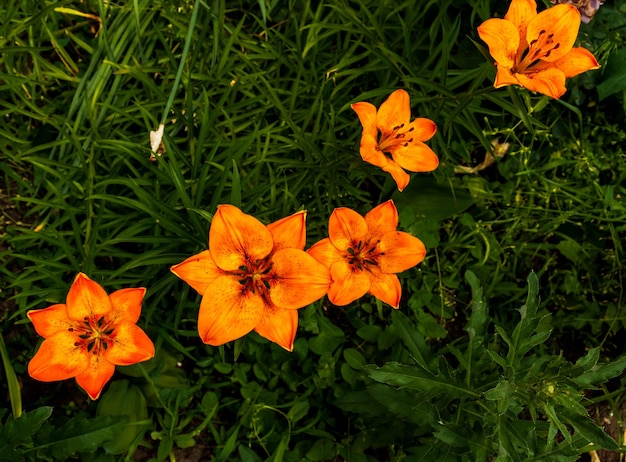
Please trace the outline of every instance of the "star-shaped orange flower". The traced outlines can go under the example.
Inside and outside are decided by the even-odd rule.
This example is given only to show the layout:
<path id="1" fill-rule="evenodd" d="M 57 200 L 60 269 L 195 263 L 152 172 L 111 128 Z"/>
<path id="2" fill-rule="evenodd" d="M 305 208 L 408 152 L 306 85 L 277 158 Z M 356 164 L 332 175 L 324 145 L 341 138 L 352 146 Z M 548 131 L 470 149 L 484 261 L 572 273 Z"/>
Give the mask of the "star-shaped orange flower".
<path id="1" fill-rule="evenodd" d="M 116 365 L 129 365 L 148 360 L 154 356 L 154 345 L 142 329 L 136 325 L 140 316 L 142 299 L 145 293 L 145 288 L 121 289 L 108 295 L 100 285 L 90 279 L 84 273 L 78 273 L 67 295 L 66 304 L 56 304 L 45 309 L 29 311 L 27 314 L 37 332 L 44 340 L 28 366 L 29 375 L 35 379 L 45 382 L 63 380 L 75 377 L 78 384 L 94 400 L 98 398 L 103 388 L 113 375 Z"/>
<path id="2" fill-rule="evenodd" d="M 581 15 L 577 8 L 569 4 L 558 4 L 537 14 L 537 3 L 533 0 L 512 0 L 504 19 L 492 18 L 482 23 L 478 28 L 479 37 L 488 45 L 491 56 L 496 60 L 497 72 L 494 84 L 495 88 L 515 84 L 557 99 L 566 92 L 565 80 L 584 72 L 601 67 L 591 52 L 581 47 L 573 47 L 581 22 Z"/>
<path id="3" fill-rule="evenodd" d="M 411 121 L 410 99 L 407 92 L 401 89 L 393 92 L 378 110 L 369 102 L 359 102 L 351 105 L 352 109 L 357 113 L 363 128 L 360 146 L 360 153 L 363 160 L 378 167 L 391 174 L 401 192 L 409 183 L 410 177 L 403 169 L 414 172 L 428 172 L 436 169 L 439 163 L 438 157 L 424 142 L 432 138 L 436 132 L 436 126 L 432 120 L 425 118 L 417 118 Z M 385 153 L 391 154 L 389 158 Z"/>
<path id="4" fill-rule="evenodd" d="M 325 295 L 331 282 L 328 270 L 303 250 L 305 245 L 305 222 L 306 212 L 302 211 L 266 226 L 255 218 L 230 205 L 220 205 L 212 221 L 209 233 L 209 249 L 192 256 L 170 270 L 202 295 L 198 323 L 199 334 L 205 343 L 217 346 L 239 338 L 253 331 L 291 352 L 298 324 L 297 309 L 308 305 Z"/>
<path id="5" fill-rule="evenodd" d="M 336 208 L 329 219 L 329 237 L 321 240 L 308 250 L 309 254 L 329 268 L 333 282 L 328 292 L 329 299 L 333 304 L 341 306 L 346 305 L 368 293 L 398 309 L 401 296 L 401 286 L 396 273 L 404 271 L 420 263 L 425 257 L 425 247 L 419 239 L 405 232 L 397 231 L 398 215 L 394 203 L 390 200 L 374 208 L 363 217 L 349 208 Z"/>

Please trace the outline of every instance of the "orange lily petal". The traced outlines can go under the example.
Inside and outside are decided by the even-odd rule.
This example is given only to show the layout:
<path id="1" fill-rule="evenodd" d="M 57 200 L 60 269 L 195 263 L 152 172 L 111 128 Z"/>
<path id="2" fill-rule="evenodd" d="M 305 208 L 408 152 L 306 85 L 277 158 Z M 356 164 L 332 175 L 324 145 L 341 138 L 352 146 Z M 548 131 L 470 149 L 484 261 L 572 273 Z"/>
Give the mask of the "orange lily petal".
<path id="1" fill-rule="evenodd" d="M 109 297 L 112 307 L 112 312 L 109 317 L 110 322 L 118 323 L 124 321 L 128 321 L 134 324 L 139 320 L 141 312 L 142 303 L 146 290 L 145 288 L 125 288 L 111 293 Z"/>
<path id="2" fill-rule="evenodd" d="M 219 268 L 228 271 L 235 271 L 242 266 L 246 266 L 248 262 L 263 259 L 269 255 L 273 247 L 273 241 L 270 231 L 257 219 L 244 213 L 236 207 L 228 204 L 218 205 L 217 211 L 213 218 L 209 233 L 209 245 L 213 259 Z"/>
<path id="3" fill-rule="evenodd" d="M 424 142 L 430 140 L 435 134 L 437 130 L 436 124 L 431 120 L 427 118 L 415 118 L 408 126 L 407 131 L 410 131 L 410 136 L 420 141 Z"/>
<path id="4" fill-rule="evenodd" d="M 398 277 L 394 274 L 387 274 L 377 271 L 373 271 L 370 275 L 370 288 L 368 292 L 375 297 L 397 309 L 401 298 L 401 286 Z"/>
<path id="5" fill-rule="evenodd" d="M 577 47 L 572 49 L 570 52 L 558 60 L 552 63 L 554 67 L 555 67 L 564 73 L 566 78 L 571 78 L 586 71 L 601 68 L 593 54 L 586 49 L 581 47 Z"/>
<path id="6" fill-rule="evenodd" d="M 383 171 L 390 173 L 396 184 L 399 191 L 402 192 L 406 187 L 410 181 L 410 177 L 395 161 L 389 160 L 386 165 L 382 167 Z"/>
<path id="7" fill-rule="evenodd" d="M 228 273 L 218 267 L 213 259 L 209 250 L 205 250 L 188 258 L 182 262 L 172 267 L 171 272 L 184 281 L 194 289 L 202 296 L 209 285 L 217 278 Z"/>
<path id="8" fill-rule="evenodd" d="M 549 68 L 538 72 L 526 74 L 516 74 L 517 79 L 521 85 L 529 90 L 538 92 L 556 99 L 560 98 L 566 91 L 565 80 L 565 74 L 560 70 L 553 68 Z"/>
<path id="9" fill-rule="evenodd" d="M 104 351 L 103 355 L 106 360 L 115 365 L 129 365 L 148 360 L 154 356 L 154 346 L 152 342 L 145 332 L 135 324 L 130 322 L 124 322 L 116 326 L 113 336 L 114 343 Z"/>
<path id="10" fill-rule="evenodd" d="M 495 77 L 494 86 L 496 88 L 500 88 L 504 86 L 511 85 L 521 85 L 519 81 L 517 80 L 516 75 L 512 73 L 510 68 L 503 66 L 498 65 L 497 68 L 496 79 Z"/>
<path id="11" fill-rule="evenodd" d="M 368 229 L 364 218 L 352 209 L 341 207 L 334 210 L 329 219 L 329 238 L 332 244 L 339 250 L 346 250 L 354 242 L 364 241 L 367 235 Z"/>
<path id="12" fill-rule="evenodd" d="M 239 338 L 250 332 L 259 322 L 265 308 L 265 304 L 260 294 L 245 290 L 236 277 L 222 276 L 214 281 L 207 289 L 202 298 L 198 319 L 198 332 L 203 342 L 213 346 L 218 346 Z"/>
<path id="13" fill-rule="evenodd" d="M 435 170 L 439 164 L 439 159 L 432 149 L 420 141 L 415 140 L 407 146 L 401 145 L 390 151 L 394 161 L 402 168 L 414 172 L 429 172 Z"/>
<path id="14" fill-rule="evenodd" d="M 292 351 L 298 324 L 298 312 L 295 310 L 285 309 L 267 306 L 258 325 L 253 329 L 261 336 L 279 345 L 288 351 Z"/>
<path id="15" fill-rule="evenodd" d="M 398 89 L 391 94 L 380 106 L 377 113 L 377 128 L 385 135 L 392 132 L 394 128 L 404 124 L 405 126 L 409 124 L 411 115 L 410 102 L 410 98 L 406 90 Z"/>
<path id="16" fill-rule="evenodd" d="M 374 136 L 367 134 L 363 134 L 360 145 L 360 155 L 364 161 L 381 168 L 387 165 L 389 159 L 379 149 L 378 142 Z"/>
<path id="17" fill-rule="evenodd" d="M 37 333 L 44 338 L 51 336 L 60 331 L 66 331 L 74 326 L 74 322 L 68 318 L 67 309 L 66 304 L 56 304 L 44 309 L 27 311 L 27 316 L 31 321 Z"/>
<path id="18" fill-rule="evenodd" d="M 270 299 L 278 308 L 295 309 L 306 306 L 323 297 L 327 292 L 332 281 L 327 267 L 305 252 L 297 249 L 281 249 L 272 256 L 272 270 L 277 277 L 270 280 Z"/>
<path id="19" fill-rule="evenodd" d="M 534 50 L 551 50 L 547 56 L 541 56 L 542 61 L 553 62 L 565 56 L 572 48 L 576 40 L 580 24 L 580 13 L 577 8 L 569 4 L 558 4 L 543 11 L 533 18 L 528 24 L 526 35 L 526 39 Z"/>
<path id="20" fill-rule="evenodd" d="M 319 262 L 323 264 L 326 268 L 330 268 L 333 263 L 337 260 L 342 258 L 342 255 L 331 243 L 329 238 L 325 238 L 315 243 L 311 248 L 307 250 L 307 253 L 317 260 Z"/>
<path id="21" fill-rule="evenodd" d="M 399 273 L 415 266 L 423 260 L 427 251 L 422 241 L 408 233 L 396 231 L 385 234 L 380 241 L 377 248 L 381 254 L 378 260 L 380 271 L 384 273 Z"/>
<path id="22" fill-rule="evenodd" d="M 362 125 L 363 129 L 363 135 L 368 135 L 375 138 L 377 136 L 376 117 L 377 112 L 376 108 L 373 104 L 366 102 L 357 102 L 359 103 L 352 104 L 351 107 L 356 113 Z"/>
<path id="23" fill-rule="evenodd" d="M 327 295 L 332 304 L 339 306 L 345 306 L 366 294 L 370 288 L 370 274 L 363 271 L 352 271 L 351 267 L 346 260 L 342 259 L 337 261 L 331 266 L 330 271 L 333 282 L 330 287 Z"/>
<path id="24" fill-rule="evenodd" d="M 537 6 L 535 0 L 512 0 L 508 10 L 504 17 L 504 19 L 513 23 L 518 30 L 518 34 L 523 42 L 526 38 L 527 28 L 530 21 L 537 16 Z"/>
<path id="25" fill-rule="evenodd" d="M 76 380 L 79 386 L 84 389 L 92 400 L 96 400 L 100 395 L 101 391 L 114 374 L 115 366 L 99 355 L 89 354 L 90 363 L 87 369 L 76 376 Z"/>
<path id="26" fill-rule="evenodd" d="M 301 211 L 289 216 L 281 219 L 266 226 L 271 233 L 274 243 L 273 252 L 285 248 L 294 248 L 303 250 L 306 243 L 306 211 Z"/>
<path id="27" fill-rule="evenodd" d="M 387 233 L 395 231 L 398 225 L 398 213 L 394 203 L 392 200 L 388 200 L 369 211 L 364 218 L 368 228 L 368 237 L 370 241 L 378 241 Z"/>
<path id="28" fill-rule="evenodd" d="M 28 368 L 29 375 L 36 380 L 47 382 L 68 379 L 76 376 L 85 370 L 89 365 L 89 354 L 84 353 L 81 347 L 74 346 L 76 339 L 75 335 L 66 330 L 62 330 L 44 340 L 36 353 L 29 363 Z"/>
<path id="29" fill-rule="evenodd" d="M 68 293 L 66 302 L 68 317 L 74 320 L 83 322 L 84 318 L 94 319 L 98 319 L 103 316 L 107 316 L 111 311 L 111 303 L 109 297 L 103 288 L 83 273 L 78 273 Z"/>
<path id="30" fill-rule="evenodd" d="M 509 69 L 515 64 L 515 60 L 520 44 L 520 34 L 514 23 L 504 19 L 493 18 L 487 20 L 480 25 L 477 30 L 480 37 L 488 46 L 490 54 L 499 65 Z"/>

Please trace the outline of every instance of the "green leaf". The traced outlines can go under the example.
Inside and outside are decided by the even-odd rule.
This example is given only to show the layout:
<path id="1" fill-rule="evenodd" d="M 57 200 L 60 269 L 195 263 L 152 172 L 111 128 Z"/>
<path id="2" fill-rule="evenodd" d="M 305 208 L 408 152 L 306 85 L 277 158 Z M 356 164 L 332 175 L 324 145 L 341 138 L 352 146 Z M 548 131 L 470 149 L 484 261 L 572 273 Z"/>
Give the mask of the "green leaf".
<path id="1" fill-rule="evenodd" d="M 603 71 L 603 80 L 597 87 L 599 100 L 601 101 L 611 95 L 626 89 L 626 48 L 622 48 L 610 55 L 606 66 Z"/>
<path id="2" fill-rule="evenodd" d="M 239 444 L 238 449 L 239 455 L 241 462 L 262 462 L 262 459 L 257 455 L 249 448 L 242 444 Z"/>
<path id="3" fill-rule="evenodd" d="M 53 407 L 40 407 L 29 412 L 24 412 L 17 420 L 9 419 L 4 426 L 0 426 L 0 460 L 5 461 L 11 461 L 19 460 L 24 457 L 18 457 L 21 452 L 18 448 L 21 446 L 31 446 L 33 435 L 39 430 L 42 425 L 51 415 Z"/>
<path id="4" fill-rule="evenodd" d="M 343 351 L 344 358 L 351 368 L 359 370 L 366 364 L 366 360 L 364 356 L 357 350 L 352 348 L 348 348 Z"/>
<path id="5" fill-rule="evenodd" d="M 580 436 L 590 443 L 601 448 L 616 451 L 620 449 L 619 445 L 615 440 L 605 433 L 603 429 L 594 423 L 589 417 L 563 410 L 561 414 L 564 418 L 575 430 L 575 434 Z"/>
<path id="6" fill-rule="evenodd" d="M 422 334 L 415 328 L 410 320 L 401 312 L 397 310 L 391 311 L 391 317 L 393 325 L 409 352 L 417 363 L 426 370 L 428 369 L 426 357 L 430 359 L 431 353 Z"/>
<path id="7" fill-rule="evenodd" d="M 99 400 L 96 412 L 96 416 L 128 416 L 128 423 L 117 437 L 108 442 L 104 443 L 103 447 L 108 454 L 120 454 L 129 450 L 142 436 L 149 427 L 148 412 L 146 400 L 138 387 L 132 384 L 127 380 L 119 380 L 111 383 L 106 391 Z"/>
<path id="8" fill-rule="evenodd" d="M 164 460 L 172 453 L 174 442 L 172 438 L 164 434 L 159 441 L 159 445 L 157 451 L 157 460 Z"/>
<path id="9" fill-rule="evenodd" d="M 560 241 L 556 246 L 560 253 L 574 263 L 578 263 L 581 259 L 582 251 L 582 246 L 577 242 L 568 238 Z"/>
<path id="10" fill-rule="evenodd" d="M 473 272 L 467 270 L 465 273 L 465 279 L 470 284 L 472 292 L 472 311 L 466 326 L 465 329 L 468 333 L 474 347 L 480 346 L 483 342 L 483 336 L 489 319 L 488 314 L 486 301 L 484 299 L 483 291 L 479 280 Z"/>
<path id="11" fill-rule="evenodd" d="M 490 400 L 503 400 L 507 399 L 514 393 L 515 389 L 515 385 L 505 379 L 501 379 L 498 383 L 493 389 L 487 390 L 484 394 L 485 399 Z"/>
<path id="12" fill-rule="evenodd" d="M 331 354 L 335 349 L 345 341 L 345 336 L 342 330 L 336 326 L 328 319 L 324 317 L 319 320 L 319 325 L 320 331 L 319 335 L 310 339 L 309 344 L 309 348 L 315 353 L 321 355 L 325 353 Z"/>
<path id="13" fill-rule="evenodd" d="M 232 185 L 230 203 L 240 208 L 241 208 L 241 184 L 239 170 L 236 162 L 233 158 L 232 163 Z"/>
<path id="14" fill-rule="evenodd" d="M 528 288 L 528 292 L 526 302 L 519 310 L 521 319 L 516 325 L 511 336 L 509 344 L 509 351 L 507 357 L 508 364 L 513 370 L 517 370 L 520 361 L 524 354 L 537 345 L 543 343 L 550 335 L 550 330 L 543 330 L 533 334 L 539 323 L 537 316 L 537 312 L 540 300 L 538 294 L 539 290 L 538 279 L 535 273 L 531 272 L 527 278 Z M 503 330 L 495 328 L 503 336 Z"/>
<path id="15" fill-rule="evenodd" d="M 0 332 L 0 354 L 4 368 L 6 377 L 13 416 L 15 418 L 19 418 L 22 413 L 22 405 L 20 384 L 18 380 L 11 362 L 2 334 Z"/>
<path id="16" fill-rule="evenodd" d="M 272 462 L 282 462 L 285 452 L 288 448 L 289 439 L 289 435 L 283 435 L 280 442 L 270 460 Z"/>
<path id="17" fill-rule="evenodd" d="M 582 374 L 577 377 L 573 377 L 572 381 L 579 386 L 586 389 L 591 388 L 596 384 L 600 384 L 608 380 L 621 374 L 626 368 L 626 355 L 623 356 L 608 363 L 607 364 L 597 365 L 591 370 Z"/>
<path id="18" fill-rule="evenodd" d="M 436 376 L 418 366 L 408 366 L 400 364 L 396 362 L 389 362 L 385 366 L 379 367 L 372 365 L 365 366 L 365 370 L 368 376 L 374 380 L 381 383 L 385 383 L 389 385 L 418 390 L 435 394 L 445 393 L 452 397 L 461 398 L 472 397 L 476 398 L 480 395 L 473 390 L 455 382 L 453 379 L 443 376 Z"/>
<path id="19" fill-rule="evenodd" d="M 219 461 L 226 461 L 235 449 L 237 445 L 239 430 L 241 425 L 239 423 L 233 430 L 223 447 L 221 451 L 217 453 L 216 459 Z"/>
<path id="20" fill-rule="evenodd" d="M 307 415 L 309 411 L 310 407 L 308 400 L 301 401 L 297 401 L 288 411 L 287 416 L 291 422 L 292 425 Z"/>
<path id="21" fill-rule="evenodd" d="M 385 411 L 385 407 L 376 402 L 368 391 L 363 390 L 361 391 L 357 391 L 347 392 L 343 394 L 337 399 L 335 400 L 334 404 L 341 409 L 359 414 L 365 416 L 377 416 L 382 415 Z"/>
<path id="22" fill-rule="evenodd" d="M 464 189 L 452 186 L 452 183 L 439 183 L 435 177 L 429 176 L 420 176 L 413 179 L 405 189 L 400 193 L 396 191 L 392 196 L 397 208 L 401 211 L 405 208 L 410 208 L 414 215 L 415 220 L 420 220 L 427 219 L 438 222 L 459 214 L 472 205 L 474 201 L 470 194 Z"/>
<path id="23" fill-rule="evenodd" d="M 65 460 L 78 453 L 94 451 L 105 443 L 119 436 L 128 421 L 128 417 L 124 416 L 111 417 L 103 416 L 90 419 L 79 417 L 74 417 L 63 425 L 54 427 L 46 425 L 46 431 L 38 434 L 35 442 L 39 457 L 51 457 L 57 460 Z"/>
<path id="24" fill-rule="evenodd" d="M 427 427 L 433 422 L 441 418 L 432 407 L 431 401 L 427 395 L 416 393 L 411 390 L 401 390 L 385 384 L 375 383 L 366 387 L 367 391 L 370 396 L 369 406 L 379 403 L 385 407 L 394 417 Z"/>
<path id="25" fill-rule="evenodd" d="M 555 410 L 555 407 L 551 404 L 547 403 L 542 406 L 542 410 L 546 415 L 551 423 L 556 426 L 566 440 L 571 444 L 572 436 L 569 432 L 566 426 L 560 419 Z"/>
<path id="26" fill-rule="evenodd" d="M 328 439 L 320 439 L 315 442 L 313 446 L 306 454 L 306 459 L 313 461 L 324 461 L 333 460 L 336 454 L 335 445 L 333 441 Z"/>

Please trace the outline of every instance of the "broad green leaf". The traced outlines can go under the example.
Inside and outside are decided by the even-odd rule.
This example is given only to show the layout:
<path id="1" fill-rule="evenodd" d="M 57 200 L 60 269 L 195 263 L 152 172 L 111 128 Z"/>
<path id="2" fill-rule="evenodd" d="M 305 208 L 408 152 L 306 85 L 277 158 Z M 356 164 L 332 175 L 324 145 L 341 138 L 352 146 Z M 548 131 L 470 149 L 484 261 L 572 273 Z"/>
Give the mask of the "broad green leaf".
<path id="1" fill-rule="evenodd" d="M 442 375 L 436 376 L 425 370 L 419 366 L 407 366 L 394 362 L 390 362 L 381 367 L 371 365 L 365 366 L 365 371 L 370 378 L 378 382 L 403 388 L 407 388 L 437 394 L 444 393 L 451 397 L 460 398 L 472 397 L 476 398 L 480 395 L 472 389 L 457 383 L 452 379 Z"/>
<path id="2" fill-rule="evenodd" d="M 262 460 L 259 456 L 255 454 L 253 450 L 246 446 L 241 443 L 238 447 L 238 451 L 241 462 L 262 462 Z"/>
<path id="3" fill-rule="evenodd" d="M 562 411 L 561 413 L 563 417 L 575 430 L 575 435 L 578 435 L 582 437 L 590 443 L 601 448 L 607 449 L 612 451 L 616 451 L 620 449 L 619 445 L 615 440 L 605 433 L 603 429 L 594 423 L 590 418 L 585 415 L 580 415 L 566 411 Z"/>
<path id="4" fill-rule="evenodd" d="M 307 460 L 316 461 L 326 461 L 331 460 L 336 456 L 335 444 L 332 440 L 326 439 L 320 439 L 315 442 L 311 448 L 306 454 Z"/>
<path id="5" fill-rule="evenodd" d="M 610 55 L 606 66 L 602 72 L 603 76 L 603 80 L 598 84 L 597 89 L 600 102 L 601 101 L 613 94 L 617 93 L 626 89 L 626 48 L 623 47 L 616 52 Z"/>
<path id="6" fill-rule="evenodd" d="M 343 351 L 344 360 L 345 359 L 349 366 L 355 369 L 359 370 L 366 364 L 366 360 L 364 356 L 360 352 L 352 348 L 348 348 Z"/>
<path id="7" fill-rule="evenodd" d="M 53 407 L 40 407 L 28 412 L 24 412 L 17 420 L 10 419 L 2 426 L 0 426 L 0 460 L 14 462 L 22 457 L 18 455 L 22 452 L 18 449 L 21 446 L 31 446 L 33 437 L 38 431 L 42 425 L 51 415 Z"/>
<path id="8" fill-rule="evenodd" d="M 590 370 L 576 377 L 572 377 L 572 381 L 582 388 L 587 389 L 591 388 L 621 374 L 626 368 L 626 355 L 605 364 L 601 364 L 597 365 Z"/>
<path id="9" fill-rule="evenodd" d="M 136 441 L 143 435 L 150 425 L 146 400 L 138 387 L 125 380 L 119 380 L 111 383 L 105 393 L 100 397 L 96 411 L 96 416 L 128 416 L 128 423 L 117 437 L 103 444 L 105 451 L 111 454 L 120 454 L 129 450 Z"/>
<path id="10" fill-rule="evenodd" d="M 412 180 L 402 193 L 396 192 L 392 196 L 397 208 L 401 211 L 405 208 L 410 208 L 414 215 L 414 220 L 423 219 L 427 219 L 438 222 L 459 214 L 475 202 L 469 193 L 464 189 L 453 186 L 452 183 L 439 183 L 435 177 L 431 176 L 418 176 Z"/>
<path id="11" fill-rule="evenodd" d="M 427 357 L 430 361 L 431 353 L 421 333 L 416 329 L 408 318 L 401 312 L 397 310 L 391 311 L 391 317 L 393 325 L 411 355 L 420 366 L 428 370 Z"/>
<path id="12" fill-rule="evenodd" d="M 92 452 L 114 438 L 120 435 L 128 421 L 128 416 L 117 416 L 113 417 L 105 416 L 88 419 L 76 416 L 59 427 L 46 427 L 46 432 L 37 435 L 35 445 L 39 457 L 51 457 L 57 460 L 65 460 L 76 454 L 83 452 Z"/>
<path id="13" fill-rule="evenodd" d="M 309 348 L 315 353 L 321 355 L 325 353 L 331 353 L 340 345 L 345 341 L 345 336 L 342 330 L 335 326 L 331 321 L 324 317 L 319 320 L 319 325 L 320 331 L 319 335 L 310 339 L 309 344 Z"/>
<path id="14" fill-rule="evenodd" d="M 352 391 L 342 394 L 339 398 L 334 401 L 334 404 L 341 409 L 359 414 L 365 416 L 376 416 L 383 415 L 386 410 L 382 405 L 376 402 L 368 391 L 362 390 L 364 391 Z"/>
<path id="15" fill-rule="evenodd" d="M 295 402 L 293 406 L 288 410 L 287 416 L 290 420 L 292 426 L 297 422 L 308 414 L 310 407 L 309 401 L 305 399 L 304 400 Z"/>

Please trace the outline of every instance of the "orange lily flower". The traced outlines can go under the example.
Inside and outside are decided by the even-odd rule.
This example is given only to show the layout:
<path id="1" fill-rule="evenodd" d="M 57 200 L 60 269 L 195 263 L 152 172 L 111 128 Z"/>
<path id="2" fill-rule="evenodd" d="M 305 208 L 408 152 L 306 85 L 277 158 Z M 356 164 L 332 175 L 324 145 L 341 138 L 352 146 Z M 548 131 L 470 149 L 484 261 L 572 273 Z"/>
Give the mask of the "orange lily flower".
<path id="1" fill-rule="evenodd" d="M 113 375 L 116 365 L 129 365 L 148 360 L 154 356 L 154 345 L 142 329 L 136 325 L 140 315 L 145 288 L 131 288 L 118 290 L 108 295 L 102 287 L 84 274 L 78 273 L 67 295 L 66 304 L 56 304 L 44 309 L 28 311 L 27 315 L 32 322 L 36 332 L 45 339 L 28 365 L 29 375 L 34 379 L 46 382 L 63 380 L 75 377 L 79 386 L 84 389 L 92 400 L 97 400 L 103 388 Z"/>
<path id="2" fill-rule="evenodd" d="M 438 157 L 424 142 L 432 138 L 436 132 L 436 126 L 432 120 L 425 118 L 417 118 L 410 122 L 411 115 L 410 100 L 407 92 L 401 89 L 393 92 L 377 111 L 375 106 L 367 102 L 359 102 L 351 105 L 352 109 L 356 112 L 363 127 L 360 149 L 360 153 L 363 160 L 378 167 L 391 174 L 401 192 L 409 183 L 410 177 L 403 169 L 414 172 L 428 172 L 436 169 L 439 163 Z M 380 130 L 380 140 L 377 134 Z M 384 154 L 390 154 L 391 158 Z"/>
<path id="3" fill-rule="evenodd" d="M 496 60 L 497 71 L 494 87 L 498 88 L 508 85 L 516 84 L 556 99 L 560 98 L 566 91 L 565 80 L 584 72 L 600 67 L 592 53 L 581 47 L 573 48 L 581 22 L 581 15 L 577 8 L 569 4 L 558 4 L 537 14 L 537 3 L 533 0 L 512 0 L 504 19 L 492 18 L 482 23 L 478 28 L 479 37 L 488 45 L 491 56 Z"/>
<path id="4" fill-rule="evenodd" d="M 260 335 L 291 352 L 298 324 L 297 310 L 312 303 L 326 294 L 331 282 L 328 270 L 303 250 L 305 245 L 305 224 L 306 212 L 302 211 L 266 226 L 255 218 L 230 205 L 219 205 L 212 221 L 209 233 L 209 249 L 192 256 L 171 268 L 172 272 L 186 282 L 202 296 L 198 322 L 198 330 L 203 342 L 216 347 L 239 338 L 254 330 Z"/>
<path id="5" fill-rule="evenodd" d="M 336 208 L 329 219 L 329 237 L 321 240 L 308 250 L 308 253 L 329 268 L 333 282 L 327 295 L 333 304 L 341 306 L 346 305 L 368 293 L 397 309 L 401 298 L 401 286 L 396 273 L 404 271 L 418 264 L 424 259 L 426 250 L 423 243 L 417 238 L 405 232 L 396 231 L 398 223 L 398 214 L 393 201 L 389 200 L 373 209 L 363 217 L 349 208 Z"/>

